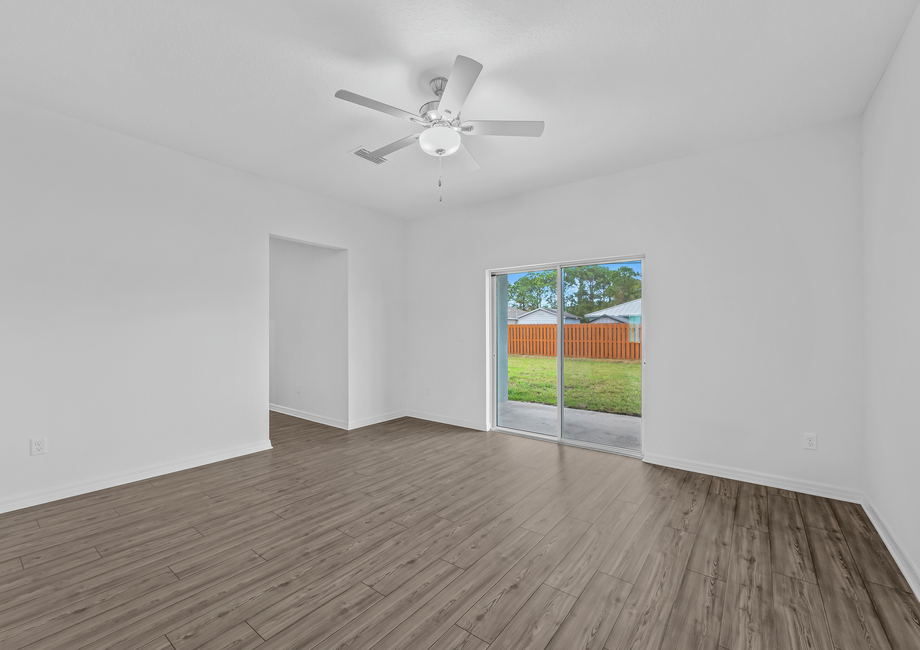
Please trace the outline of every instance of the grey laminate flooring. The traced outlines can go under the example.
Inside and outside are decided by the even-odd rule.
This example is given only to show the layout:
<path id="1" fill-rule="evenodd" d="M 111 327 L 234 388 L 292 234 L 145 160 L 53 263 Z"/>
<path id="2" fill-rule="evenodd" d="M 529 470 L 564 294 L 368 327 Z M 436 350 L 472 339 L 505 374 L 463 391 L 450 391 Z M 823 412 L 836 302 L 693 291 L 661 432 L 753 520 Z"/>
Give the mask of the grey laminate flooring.
<path id="1" fill-rule="evenodd" d="M 0 648 L 78 648 L 164 650 L 276 648 L 466 650 L 544 649 L 783 649 L 920 648 L 920 606 L 860 506 L 650 465 L 629 458 L 496 433 L 485 433 L 406 418 L 349 432 L 271 414 L 273 450 L 0 515 Z"/>

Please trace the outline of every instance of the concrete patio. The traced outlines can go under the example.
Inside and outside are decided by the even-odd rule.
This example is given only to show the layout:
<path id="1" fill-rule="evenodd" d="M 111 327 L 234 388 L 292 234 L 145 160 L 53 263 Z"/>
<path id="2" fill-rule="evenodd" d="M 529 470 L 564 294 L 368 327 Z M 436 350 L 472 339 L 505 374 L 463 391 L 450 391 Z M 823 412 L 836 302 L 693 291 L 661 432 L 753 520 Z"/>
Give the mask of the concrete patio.
<path id="1" fill-rule="evenodd" d="M 641 451 L 641 418 L 637 417 L 567 408 L 563 412 L 563 438 L 636 451 Z M 498 425 L 506 428 L 555 436 L 557 407 L 548 405 L 510 401 L 500 402 L 499 409 Z"/>

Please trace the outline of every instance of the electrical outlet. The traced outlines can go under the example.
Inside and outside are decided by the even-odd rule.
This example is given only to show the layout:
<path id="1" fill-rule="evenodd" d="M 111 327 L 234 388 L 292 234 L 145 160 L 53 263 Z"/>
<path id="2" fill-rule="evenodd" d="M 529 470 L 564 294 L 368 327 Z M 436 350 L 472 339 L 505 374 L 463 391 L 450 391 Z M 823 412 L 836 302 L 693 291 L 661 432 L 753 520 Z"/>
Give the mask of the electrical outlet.
<path id="1" fill-rule="evenodd" d="M 812 450 L 817 450 L 817 434 L 805 433 L 804 436 L 804 448 Z"/>
<path id="2" fill-rule="evenodd" d="M 36 455 L 45 454 L 47 451 L 47 438 L 37 438 L 35 439 L 31 439 L 31 455 Z"/>

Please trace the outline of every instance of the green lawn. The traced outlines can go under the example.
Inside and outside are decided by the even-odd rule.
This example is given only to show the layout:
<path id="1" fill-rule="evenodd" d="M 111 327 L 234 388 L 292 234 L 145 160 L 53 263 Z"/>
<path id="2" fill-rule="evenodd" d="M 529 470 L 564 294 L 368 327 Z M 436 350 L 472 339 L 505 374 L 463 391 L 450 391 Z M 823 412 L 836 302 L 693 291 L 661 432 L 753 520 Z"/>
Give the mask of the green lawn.
<path id="1" fill-rule="evenodd" d="M 620 361 L 589 359 L 567 359 L 564 366 L 565 406 L 569 408 L 641 416 L 641 366 L 639 361 Z M 515 401 L 556 405 L 556 357 L 509 355 L 508 361 L 509 385 L 509 399 Z"/>

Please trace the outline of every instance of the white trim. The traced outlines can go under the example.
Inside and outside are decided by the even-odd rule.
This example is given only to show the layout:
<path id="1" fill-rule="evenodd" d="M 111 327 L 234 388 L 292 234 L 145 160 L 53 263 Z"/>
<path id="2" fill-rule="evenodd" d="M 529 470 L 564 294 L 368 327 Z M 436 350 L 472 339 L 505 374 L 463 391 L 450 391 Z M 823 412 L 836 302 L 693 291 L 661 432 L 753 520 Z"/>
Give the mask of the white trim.
<path id="1" fill-rule="evenodd" d="M 346 430 L 349 428 L 349 423 L 344 420 L 340 420 L 306 412 L 283 406 L 269 403 L 269 410 L 288 415 L 294 417 Z"/>
<path id="2" fill-rule="evenodd" d="M 408 417 L 482 431 L 486 431 L 484 424 L 417 411 L 397 411 L 377 416 L 373 416 L 350 422 L 336 420 L 273 404 L 269 404 L 269 410 L 306 420 L 346 430 L 353 430 L 389 421 L 403 417 Z"/>
<path id="3" fill-rule="evenodd" d="M 808 481 L 804 481 L 777 475 L 751 471 L 718 465 L 646 453 L 643 458 L 644 462 L 652 464 L 722 477 L 787 490 L 854 503 L 862 503 L 865 498 L 862 492 L 843 487 Z"/>
<path id="4" fill-rule="evenodd" d="M 492 426 L 489 430 L 490 432 L 494 432 L 507 434 L 546 442 L 557 443 L 558 441 L 555 434 L 541 433 L 509 428 L 500 426 Z"/>
<path id="5" fill-rule="evenodd" d="M 214 453 L 210 453 L 177 461 L 162 463 L 131 471 L 85 481 L 78 481 L 59 488 L 30 494 L 0 501 L 0 513 L 8 512 L 96 491 L 119 486 L 205 465 L 272 449 L 270 441 L 266 440 L 258 443 L 242 445 Z"/>
<path id="6" fill-rule="evenodd" d="M 490 429 L 497 421 L 497 329 L 495 325 L 497 316 L 496 296 L 497 292 L 497 277 L 486 270 L 486 348 L 485 352 L 486 366 L 486 430 Z"/>
<path id="7" fill-rule="evenodd" d="M 291 237 L 269 233 L 269 238 L 287 241 L 321 248 L 339 251 L 347 251 L 348 249 L 342 247 L 330 245 L 322 243 L 309 241 Z"/>
<path id="8" fill-rule="evenodd" d="M 647 310 L 642 316 L 641 330 L 639 338 L 642 354 L 640 361 L 640 393 L 641 401 L 640 430 L 640 453 L 639 458 L 644 458 L 644 452 L 647 442 L 647 434 L 645 427 L 648 404 L 654 404 L 654 399 L 649 400 L 647 374 L 648 324 Z M 648 302 L 646 298 L 647 292 L 647 262 L 643 254 L 641 261 L 641 287 L 640 298 L 646 306 Z"/>
<path id="9" fill-rule="evenodd" d="M 604 257 L 540 264 L 535 264 L 510 267 L 489 269 L 489 273 L 493 275 L 515 273 L 544 270 L 549 270 L 561 266 L 565 267 L 598 264 L 607 264 L 628 261 L 645 260 L 645 254 L 640 254 L 636 255 L 624 255 L 609 257 Z"/>
<path id="10" fill-rule="evenodd" d="M 514 429 L 498 426 L 492 426 L 489 431 L 522 437 L 550 443 L 558 444 L 629 457 L 642 460 L 641 452 L 622 448 L 579 441 L 575 439 L 565 438 L 559 439 L 549 434 L 543 434 Z"/>
<path id="11" fill-rule="evenodd" d="M 353 421 L 349 421 L 347 428 L 349 431 L 397 419 L 406 416 L 405 411 L 396 411 L 391 413 L 375 416 L 373 416 Z"/>
<path id="12" fill-rule="evenodd" d="M 915 595 L 920 593 L 920 572 L 909 556 L 905 553 L 897 542 L 890 530 L 872 503 L 868 496 L 864 496 L 862 502 L 863 507 L 901 571 Z"/>
<path id="13" fill-rule="evenodd" d="M 407 411 L 404 415 L 409 417 L 445 424 L 471 429 L 478 431 L 486 431 L 485 425 L 481 422 L 477 423 L 475 422 L 448 417 L 417 411 Z"/>
<path id="14" fill-rule="evenodd" d="M 642 460 L 643 458 L 641 450 L 633 450 L 617 447 L 582 441 L 572 438 L 562 438 L 559 443 L 567 445 L 595 451 L 599 451 Z"/>
<path id="15" fill-rule="evenodd" d="M 557 269 L 557 309 L 556 336 L 556 347 L 557 351 L 556 358 L 557 365 L 556 370 L 557 393 L 556 398 L 556 436 L 557 442 L 561 442 L 563 437 L 565 404 L 565 386 L 564 361 L 565 349 L 564 340 L 565 334 L 564 287 L 563 283 L 564 269 L 561 264 Z"/>
<path id="16" fill-rule="evenodd" d="M 395 411 L 390 413 L 377 415 L 351 421 L 340 420 L 274 404 L 269 404 L 269 410 L 305 420 L 349 431 L 393 420 L 407 415 L 406 411 Z"/>

